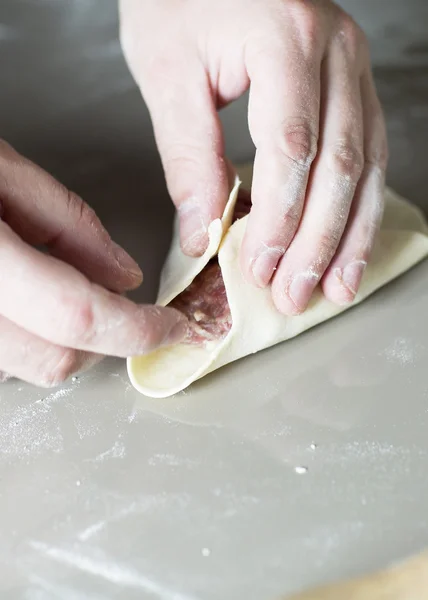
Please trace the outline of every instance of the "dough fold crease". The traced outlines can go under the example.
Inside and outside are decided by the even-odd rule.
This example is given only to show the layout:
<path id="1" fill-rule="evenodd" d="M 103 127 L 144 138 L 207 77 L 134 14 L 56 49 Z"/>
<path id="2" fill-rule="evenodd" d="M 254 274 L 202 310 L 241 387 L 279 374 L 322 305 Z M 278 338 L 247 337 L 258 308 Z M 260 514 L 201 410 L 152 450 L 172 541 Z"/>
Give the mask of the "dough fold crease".
<path id="1" fill-rule="evenodd" d="M 147 355 L 128 358 L 127 364 L 129 377 L 134 387 L 147 396 L 158 398 L 170 396 L 184 389 L 201 377 L 229 363 L 294 337 L 308 329 L 339 314 L 362 301 L 374 292 L 409 269 L 428 255 L 428 227 L 422 212 L 387 187 L 385 194 L 385 211 L 381 228 L 359 291 L 352 305 L 344 307 L 337 306 L 325 299 L 318 287 L 315 292 L 308 308 L 301 316 L 288 317 L 280 314 L 274 306 L 269 288 L 259 290 L 245 281 L 239 268 L 239 252 L 248 216 L 231 223 L 241 180 L 244 187 L 250 189 L 252 169 L 249 164 L 240 169 L 221 220 L 214 221 L 209 228 L 209 246 L 201 258 L 190 258 L 181 253 L 177 222 L 175 225 L 171 248 L 162 273 L 157 303 L 165 306 L 187 288 L 213 257 L 217 255 L 231 313 L 232 323 L 230 330 L 224 338 L 208 342 L 200 346 L 184 343 L 160 349 Z"/>

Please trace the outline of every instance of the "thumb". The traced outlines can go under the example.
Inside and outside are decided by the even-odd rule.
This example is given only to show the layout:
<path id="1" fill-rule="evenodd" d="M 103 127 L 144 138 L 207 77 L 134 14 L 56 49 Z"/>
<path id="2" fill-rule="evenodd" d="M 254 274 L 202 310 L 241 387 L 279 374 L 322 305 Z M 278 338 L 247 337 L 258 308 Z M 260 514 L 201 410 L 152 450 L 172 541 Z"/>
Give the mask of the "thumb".
<path id="1" fill-rule="evenodd" d="M 221 217 L 227 201 L 229 191 L 228 176 L 224 155 L 224 145 L 221 125 L 206 74 L 200 64 L 188 67 L 179 79 L 176 72 L 167 77 L 163 74 L 159 80 L 155 75 L 146 80 L 143 94 L 148 105 L 152 120 L 157 144 L 163 165 L 169 193 L 178 211 L 180 226 L 180 236 L 182 249 L 185 254 L 192 256 L 202 255 L 208 244 L 208 226 L 215 219 Z"/>

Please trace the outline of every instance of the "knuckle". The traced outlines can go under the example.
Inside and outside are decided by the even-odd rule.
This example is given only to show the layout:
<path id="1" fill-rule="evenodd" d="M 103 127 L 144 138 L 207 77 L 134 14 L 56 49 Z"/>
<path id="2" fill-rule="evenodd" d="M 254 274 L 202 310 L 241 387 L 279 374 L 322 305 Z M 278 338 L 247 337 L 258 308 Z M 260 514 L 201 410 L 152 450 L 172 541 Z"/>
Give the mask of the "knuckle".
<path id="1" fill-rule="evenodd" d="M 301 210 L 297 209 L 289 209 L 285 214 L 283 218 L 284 226 L 286 227 L 286 231 L 293 233 L 297 231 L 300 222 L 301 216 Z"/>
<path id="2" fill-rule="evenodd" d="M 42 373 L 41 384 L 47 387 L 54 387 L 63 383 L 76 371 L 78 360 L 77 358 L 78 354 L 75 350 L 65 348 L 55 353 L 54 358 L 48 363 L 48 367 L 45 373 Z"/>
<path id="3" fill-rule="evenodd" d="M 335 174 L 355 184 L 358 182 L 362 173 L 364 165 L 364 158 L 362 149 L 350 142 L 343 142 L 345 143 L 340 143 L 330 150 L 328 157 L 329 167 Z"/>
<path id="4" fill-rule="evenodd" d="M 176 143 L 169 145 L 163 149 L 162 156 L 164 167 L 166 171 L 173 171 L 184 166 L 189 169 L 199 169 L 201 162 L 201 148 L 198 144 L 186 143 Z"/>
<path id="5" fill-rule="evenodd" d="M 166 147 L 161 149 L 162 162 L 169 190 L 174 199 L 178 199 L 183 197 L 183 200 L 195 193 L 195 186 L 204 186 L 205 192 L 208 194 L 212 184 L 211 182 L 222 176 L 222 172 L 224 161 L 221 150 L 217 148 L 214 141 L 211 148 L 207 148 L 202 146 L 197 142 L 179 143 L 175 143 Z M 197 182 L 205 182 L 204 184 Z"/>
<path id="6" fill-rule="evenodd" d="M 156 333 L 151 330 L 147 330 L 141 337 L 141 346 L 144 350 L 144 353 L 149 353 L 157 349 L 162 341 Z"/>
<path id="7" fill-rule="evenodd" d="M 310 167 L 317 153 L 317 145 L 318 141 L 315 129 L 311 124 L 309 120 L 304 118 L 298 118 L 294 119 L 288 119 L 284 124 L 282 128 L 282 134 L 278 143 L 278 149 L 281 154 L 301 168 L 306 169 Z"/>
<path id="8" fill-rule="evenodd" d="M 313 49 L 318 45 L 320 37 L 321 27 L 320 17 L 317 8 L 311 3 L 303 3 L 299 1 L 298 4 L 298 21 L 300 32 L 300 34 L 306 48 Z"/>
<path id="9" fill-rule="evenodd" d="M 85 225 L 86 226 L 93 226 L 98 225 L 98 219 L 94 210 L 88 205 L 75 193 L 70 190 L 66 189 L 65 201 L 67 206 L 67 210 L 71 217 L 75 226 Z"/>
<path id="10" fill-rule="evenodd" d="M 66 298 L 60 303 L 64 308 L 63 319 L 64 341 L 67 343 L 75 343 L 87 345 L 92 343 L 96 335 L 95 317 L 93 305 L 88 296 L 87 298 Z"/>
<path id="11" fill-rule="evenodd" d="M 145 306 L 140 308 L 138 321 L 138 329 L 135 336 L 138 341 L 138 348 L 143 349 L 145 354 L 156 349 L 162 342 L 166 334 L 164 321 L 165 317 L 163 311 L 157 306 Z"/>
<path id="12" fill-rule="evenodd" d="M 289 198 L 280 198 L 278 206 L 277 220 L 273 223 L 274 227 L 271 233 L 276 232 L 276 238 L 274 238 L 274 246 L 279 245 L 288 245 L 291 241 L 290 236 L 294 236 L 294 235 L 298 228 L 301 220 L 304 202 L 304 187 L 302 184 L 302 191 L 299 198 L 293 198 L 291 202 L 290 202 Z"/>
<path id="13" fill-rule="evenodd" d="M 315 3 L 309 2 L 301 2 L 301 0 L 288 0 L 285 18 L 288 22 L 291 18 L 300 48 L 304 50 L 307 56 L 311 56 L 321 44 L 321 39 L 323 36 L 323 17 Z M 283 20 L 277 25 L 279 39 L 283 38 Z"/>
<path id="14" fill-rule="evenodd" d="M 323 270 L 327 267 L 335 253 L 339 245 L 341 239 L 342 233 L 342 228 L 333 228 L 327 233 L 322 234 L 318 242 L 318 255 L 322 264 Z"/>
<path id="15" fill-rule="evenodd" d="M 196 178 L 200 178 L 202 170 L 201 157 L 201 151 L 194 146 L 188 145 L 177 144 L 161 150 L 162 162 L 166 180 L 169 191 L 174 201 L 181 201 L 186 199 L 192 195 L 192 189 Z"/>
<path id="16" fill-rule="evenodd" d="M 367 39 L 362 29 L 348 13 L 342 11 L 339 20 L 338 34 L 343 44 L 350 54 L 354 56 L 361 53 L 362 50 L 366 48 L 367 44 Z"/>

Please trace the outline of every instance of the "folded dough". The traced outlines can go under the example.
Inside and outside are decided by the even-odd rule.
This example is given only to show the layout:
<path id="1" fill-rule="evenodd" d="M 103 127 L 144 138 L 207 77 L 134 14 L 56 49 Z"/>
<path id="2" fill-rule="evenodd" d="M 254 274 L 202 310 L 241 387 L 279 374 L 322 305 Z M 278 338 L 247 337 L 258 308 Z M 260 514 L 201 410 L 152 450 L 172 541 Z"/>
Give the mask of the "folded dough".
<path id="1" fill-rule="evenodd" d="M 147 355 L 128 358 L 128 373 L 133 386 L 144 395 L 158 398 L 170 396 L 184 389 L 196 380 L 228 363 L 291 338 L 347 309 L 330 303 L 317 288 L 308 308 L 301 316 L 288 317 L 280 314 L 273 304 L 270 289 L 259 289 L 245 282 L 239 267 L 239 252 L 246 225 L 247 215 L 232 223 L 241 181 L 237 176 L 222 218 L 215 221 L 209 227 L 209 246 L 202 257 L 192 258 L 185 256 L 180 249 L 178 226 L 176 222 L 171 248 L 162 273 L 158 303 L 165 306 L 171 303 L 180 309 L 186 302 L 187 294 L 193 298 L 209 275 L 209 270 L 219 266 L 224 284 L 226 308 L 230 309 L 230 318 L 219 335 L 206 335 L 203 344 L 185 343 L 160 349 Z M 404 272 L 428 255 L 428 226 L 420 210 L 387 188 L 385 193 L 386 207 L 381 230 L 359 291 L 352 305 L 359 303 L 379 288 Z M 245 188 L 250 189 L 252 168 L 248 165 L 238 170 Z M 194 313 L 193 325 L 198 319 L 199 307 Z"/>

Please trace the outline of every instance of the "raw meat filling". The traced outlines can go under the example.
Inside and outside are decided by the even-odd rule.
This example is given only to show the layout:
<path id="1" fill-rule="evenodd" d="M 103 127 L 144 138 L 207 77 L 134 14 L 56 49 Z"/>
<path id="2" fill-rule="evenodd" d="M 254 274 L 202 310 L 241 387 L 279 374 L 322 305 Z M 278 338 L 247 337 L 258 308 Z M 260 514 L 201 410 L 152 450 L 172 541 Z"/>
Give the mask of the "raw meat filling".
<path id="1" fill-rule="evenodd" d="M 200 345 L 204 345 L 208 342 L 219 341 L 226 337 L 232 327 L 232 320 L 223 279 L 217 257 L 213 257 L 203 270 L 186 289 L 173 300 L 170 305 L 185 314 L 189 320 L 189 333 L 185 343 Z M 237 201 L 233 217 L 233 221 L 240 219 L 249 213 L 251 206 L 251 197 L 249 192 L 245 190 L 239 190 Z"/>

